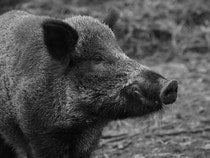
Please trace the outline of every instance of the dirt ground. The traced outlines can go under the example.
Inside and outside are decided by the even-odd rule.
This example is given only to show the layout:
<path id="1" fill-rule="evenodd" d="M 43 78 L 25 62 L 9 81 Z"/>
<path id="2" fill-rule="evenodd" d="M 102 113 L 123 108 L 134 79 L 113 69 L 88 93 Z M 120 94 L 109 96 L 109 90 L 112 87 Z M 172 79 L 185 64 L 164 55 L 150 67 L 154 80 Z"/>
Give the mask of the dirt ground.
<path id="1" fill-rule="evenodd" d="M 106 11 L 113 6 L 119 9 L 121 13 L 121 18 L 119 21 L 119 27 L 116 28 L 116 34 L 119 40 L 119 43 L 125 52 L 131 57 L 150 67 L 164 76 L 171 79 L 177 79 L 179 82 L 179 93 L 177 103 L 167 106 L 163 112 L 143 118 L 111 122 L 105 129 L 99 147 L 93 155 L 97 158 L 193 158 L 210 158 L 210 10 L 210 1 L 206 0 L 188 0 L 184 1 L 176 0 L 115 0 L 111 1 L 95 0 L 33 0 L 29 1 L 1 0 L 0 5 L 1 13 L 14 8 L 28 11 L 35 14 L 42 15 L 47 15 L 59 17 L 66 17 L 79 14 L 86 15 L 90 15 L 98 18 L 102 18 Z"/>

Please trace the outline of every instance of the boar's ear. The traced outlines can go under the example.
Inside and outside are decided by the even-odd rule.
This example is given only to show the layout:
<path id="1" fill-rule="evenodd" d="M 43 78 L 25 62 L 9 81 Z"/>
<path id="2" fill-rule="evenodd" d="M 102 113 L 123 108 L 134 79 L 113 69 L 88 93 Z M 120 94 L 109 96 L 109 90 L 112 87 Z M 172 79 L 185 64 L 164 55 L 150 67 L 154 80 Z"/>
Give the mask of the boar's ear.
<path id="1" fill-rule="evenodd" d="M 108 14 L 104 17 L 103 22 L 107 25 L 112 29 L 114 29 L 114 27 L 120 16 L 119 11 L 115 8 L 111 8 L 108 12 Z"/>
<path id="2" fill-rule="evenodd" d="M 78 32 L 68 24 L 58 20 L 45 20 L 42 25 L 43 29 L 44 37 L 44 41 L 50 55 L 54 58 L 58 60 L 61 60 L 66 58 L 67 57 L 71 57 L 71 54 L 74 50 L 78 40 Z"/>

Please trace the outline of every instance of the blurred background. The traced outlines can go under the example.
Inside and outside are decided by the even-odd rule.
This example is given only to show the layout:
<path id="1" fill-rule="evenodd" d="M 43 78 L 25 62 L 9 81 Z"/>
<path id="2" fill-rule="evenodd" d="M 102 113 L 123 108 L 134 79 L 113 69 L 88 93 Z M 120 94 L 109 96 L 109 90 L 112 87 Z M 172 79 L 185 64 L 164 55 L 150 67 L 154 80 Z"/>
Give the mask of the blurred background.
<path id="1" fill-rule="evenodd" d="M 210 158 L 210 0 L 143 0 L 0 0 L 0 14 L 13 9 L 21 9 L 37 15 L 47 15 L 60 18 L 69 17 L 75 15 L 89 15 L 101 19 L 111 7 L 115 7 L 120 10 L 120 17 L 115 32 L 121 47 L 127 55 L 152 68 L 156 71 L 171 79 L 177 79 L 179 82 L 179 94 L 177 102 L 166 109 L 166 111 L 147 118 L 141 118 L 112 122 L 105 128 L 99 148 L 94 154 L 96 158 L 194 158 Z"/>

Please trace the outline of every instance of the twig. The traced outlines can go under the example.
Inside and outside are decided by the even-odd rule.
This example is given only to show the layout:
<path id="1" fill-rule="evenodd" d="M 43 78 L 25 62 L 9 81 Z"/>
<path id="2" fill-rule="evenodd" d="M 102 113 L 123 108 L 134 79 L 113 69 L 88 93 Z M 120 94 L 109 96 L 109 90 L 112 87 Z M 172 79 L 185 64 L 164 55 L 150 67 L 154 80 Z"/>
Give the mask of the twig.
<path id="1" fill-rule="evenodd" d="M 168 136 L 175 136 L 185 134 L 196 134 L 206 132 L 210 132 L 210 128 L 203 128 L 205 129 L 200 129 L 192 131 L 179 131 L 167 133 L 161 133 L 157 134 L 157 133 L 153 135 L 161 137 Z"/>
<path id="2" fill-rule="evenodd" d="M 125 139 L 130 139 L 136 137 L 140 137 L 140 135 L 142 135 L 146 137 L 153 137 L 157 136 L 157 137 L 174 136 L 186 134 L 196 134 L 206 132 L 210 132 L 210 128 L 203 128 L 205 129 L 201 129 L 190 131 L 182 130 L 184 131 L 179 131 L 164 133 L 160 133 L 148 134 L 144 135 L 140 133 L 138 133 L 131 135 L 127 134 L 113 135 L 107 135 L 102 137 L 102 140 L 107 140 L 102 142 L 104 143 L 102 144 L 107 143 L 113 143 L 119 141 L 123 141 Z"/>

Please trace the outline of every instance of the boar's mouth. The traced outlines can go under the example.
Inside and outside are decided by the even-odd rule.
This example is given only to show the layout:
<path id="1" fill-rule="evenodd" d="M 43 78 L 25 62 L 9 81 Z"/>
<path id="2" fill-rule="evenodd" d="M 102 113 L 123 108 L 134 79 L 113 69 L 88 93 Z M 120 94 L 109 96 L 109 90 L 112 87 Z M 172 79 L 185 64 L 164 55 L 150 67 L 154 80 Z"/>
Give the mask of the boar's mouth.
<path id="1" fill-rule="evenodd" d="M 97 103 L 99 102 L 92 103 L 95 105 L 99 105 L 97 106 L 86 106 L 89 114 L 99 119 L 106 119 L 110 120 L 123 119 L 135 117 L 139 117 L 146 116 L 153 113 L 161 111 L 165 109 L 166 105 L 171 104 L 176 101 L 177 95 L 178 84 L 177 81 L 171 80 L 173 81 L 167 81 L 161 88 L 157 88 L 160 86 L 153 86 L 153 90 L 148 91 L 141 87 L 137 83 L 137 82 L 131 84 L 121 89 L 120 93 L 108 98 L 107 98 L 99 104 Z"/>
<path id="2" fill-rule="evenodd" d="M 164 104 L 159 100 L 154 101 L 152 100 L 147 99 L 139 93 L 134 94 L 136 95 L 135 97 L 131 96 L 130 96 L 126 98 L 125 109 L 123 113 L 118 117 L 120 118 L 135 117 L 139 117 L 154 113 L 160 111 L 164 109 Z"/>

